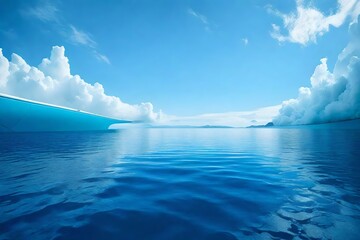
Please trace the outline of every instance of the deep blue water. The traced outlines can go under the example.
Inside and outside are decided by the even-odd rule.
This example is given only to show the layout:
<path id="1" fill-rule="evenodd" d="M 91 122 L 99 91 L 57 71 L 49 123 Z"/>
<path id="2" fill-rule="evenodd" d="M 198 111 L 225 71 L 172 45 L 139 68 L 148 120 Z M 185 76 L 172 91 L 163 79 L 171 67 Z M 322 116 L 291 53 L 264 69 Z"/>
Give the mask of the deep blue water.
<path id="1" fill-rule="evenodd" d="M 286 239 L 360 239 L 360 130 L 304 129 L 129 129 L 109 132 L 0 134 L 0 239 L 73 239 L 177 240 Z"/>

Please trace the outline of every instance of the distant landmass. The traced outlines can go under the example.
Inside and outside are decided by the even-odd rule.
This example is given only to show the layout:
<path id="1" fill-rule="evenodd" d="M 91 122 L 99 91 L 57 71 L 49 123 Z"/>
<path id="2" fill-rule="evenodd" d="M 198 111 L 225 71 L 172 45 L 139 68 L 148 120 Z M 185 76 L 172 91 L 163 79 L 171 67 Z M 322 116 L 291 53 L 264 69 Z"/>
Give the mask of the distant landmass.
<path id="1" fill-rule="evenodd" d="M 235 128 L 230 126 L 214 125 L 206 125 L 200 126 L 184 125 L 150 125 L 147 127 L 152 128 Z"/>
<path id="2" fill-rule="evenodd" d="M 258 128 L 273 127 L 274 126 L 273 122 L 270 122 L 265 125 L 253 125 L 246 127 L 249 128 Z"/>
<path id="3" fill-rule="evenodd" d="M 246 127 L 249 128 L 302 128 L 323 129 L 360 129 L 360 119 L 353 119 L 351 120 L 346 120 L 333 122 L 323 123 L 310 124 L 298 125 L 275 125 L 271 122 L 270 122 L 265 125 L 253 125 Z"/>

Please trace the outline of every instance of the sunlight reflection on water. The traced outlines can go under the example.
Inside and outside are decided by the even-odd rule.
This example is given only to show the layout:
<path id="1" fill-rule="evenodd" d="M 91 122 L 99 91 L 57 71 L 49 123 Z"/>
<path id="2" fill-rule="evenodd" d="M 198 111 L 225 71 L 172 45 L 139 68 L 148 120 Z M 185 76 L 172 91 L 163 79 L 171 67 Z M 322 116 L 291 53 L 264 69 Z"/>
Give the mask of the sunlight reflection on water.
<path id="1" fill-rule="evenodd" d="M 358 174 L 360 167 L 360 131 L 327 129 L 139 129 L 104 132 L 64 133 L 36 133 L 0 134 L 0 164 L 0 239 L 220 239 L 293 239 L 297 237 L 303 239 L 360 239 L 360 178 Z"/>

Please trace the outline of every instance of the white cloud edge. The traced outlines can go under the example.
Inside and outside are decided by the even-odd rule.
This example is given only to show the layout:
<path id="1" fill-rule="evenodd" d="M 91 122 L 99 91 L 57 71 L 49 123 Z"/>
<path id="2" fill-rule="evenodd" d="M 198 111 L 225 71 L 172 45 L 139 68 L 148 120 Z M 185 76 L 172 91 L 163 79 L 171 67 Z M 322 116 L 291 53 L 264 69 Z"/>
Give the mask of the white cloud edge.
<path id="1" fill-rule="evenodd" d="M 270 32 L 271 37 L 280 42 L 288 42 L 297 43 L 302 45 L 306 45 L 310 43 L 316 43 L 317 38 L 329 31 L 330 26 L 339 27 L 345 23 L 349 17 L 353 23 L 360 11 L 360 3 L 356 0 L 338 0 L 338 8 L 335 14 L 326 16 L 312 5 L 311 4 L 305 5 L 303 0 L 296 0 L 296 10 L 287 14 L 282 13 L 271 6 L 267 4 L 266 8 L 270 14 L 272 14 L 281 18 L 283 23 L 282 27 L 276 24 L 272 23 L 272 29 Z"/>
<path id="2" fill-rule="evenodd" d="M 333 70 L 329 70 L 326 58 L 321 59 L 319 64 L 315 69 L 313 74 L 310 79 L 310 87 L 300 87 L 298 97 L 284 101 L 278 115 L 273 120 L 274 124 L 281 125 L 293 125 L 306 124 L 323 123 L 360 118 L 360 22 L 360 15 L 358 18 L 351 23 L 349 28 L 350 36 L 350 41 L 343 51 L 339 54 L 338 59 Z"/>

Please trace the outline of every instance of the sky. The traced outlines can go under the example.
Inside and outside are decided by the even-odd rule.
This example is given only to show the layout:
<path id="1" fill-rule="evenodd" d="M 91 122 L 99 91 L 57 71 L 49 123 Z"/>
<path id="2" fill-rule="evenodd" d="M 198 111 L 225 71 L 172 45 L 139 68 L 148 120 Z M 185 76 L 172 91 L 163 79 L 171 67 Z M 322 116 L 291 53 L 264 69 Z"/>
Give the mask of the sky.
<path id="1" fill-rule="evenodd" d="M 0 40 L 4 61 L 11 62 L 7 76 L 15 76 L 11 66 L 25 66 L 20 59 L 11 60 L 13 52 L 26 62 L 26 66 L 33 66 L 41 72 L 30 78 L 41 79 L 42 90 L 50 94 L 46 98 L 39 89 L 33 92 L 20 91 L 19 85 L 14 84 L 13 88 L 3 86 L 3 92 L 49 102 L 111 115 L 111 111 L 122 112 L 114 115 L 122 118 L 158 120 L 162 118 L 166 122 L 231 125 L 235 122 L 244 125 L 251 123 L 266 123 L 278 112 L 283 101 L 298 96 L 300 87 L 312 87 L 310 79 L 314 76 L 315 69 L 324 62 L 320 59 L 326 58 L 326 68 L 332 70 L 338 62 L 338 56 L 351 41 L 349 25 L 357 21 L 360 5 L 357 0 L 291 0 L 287 1 L 265 0 L 239 1 L 170 0 L 149 1 L 145 0 L 107 1 L 93 1 L 0 0 Z M 277 118 L 279 123 L 288 123 L 294 120 L 287 111 L 288 119 Z M 30 67 L 20 67 L 24 73 L 11 78 L 28 75 Z M 50 69 L 60 67 L 64 72 L 59 75 Z M 70 85 L 57 83 L 70 80 L 77 84 Z M 46 90 L 51 86 L 58 89 L 52 91 Z M 297 123 L 306 123 L 313 120 L 304 120 Z M 29 82 L 23 76 L 22 82 Z M 6 77 L 8 86 L 10 77 Z"/>

